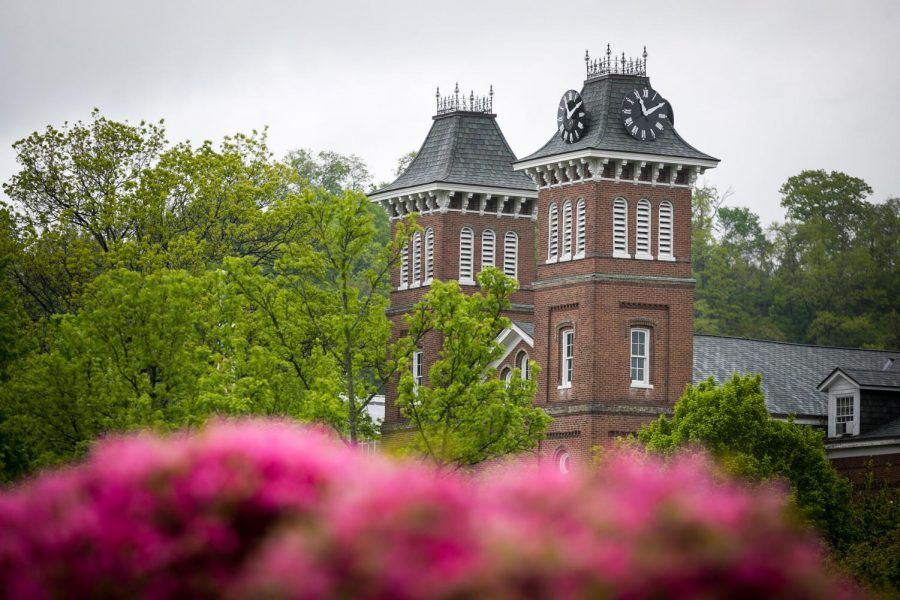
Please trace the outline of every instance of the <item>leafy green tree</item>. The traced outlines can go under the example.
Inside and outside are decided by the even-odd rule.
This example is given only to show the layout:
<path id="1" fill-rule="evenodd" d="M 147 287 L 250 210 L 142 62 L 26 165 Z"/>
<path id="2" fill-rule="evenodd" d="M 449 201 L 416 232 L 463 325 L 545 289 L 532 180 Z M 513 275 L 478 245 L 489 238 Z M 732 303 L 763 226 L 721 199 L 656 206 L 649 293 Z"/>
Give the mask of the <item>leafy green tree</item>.
<path id="1" fill-rule="evenodd" d="M 502 312 L 509 307 L 509 296 L 517 287 L 517 282 L 490 267 L 477 276 L 482 292 L 469 295 L 462 293 L 457 282 L 433 282 L 430 290 L 407 317 L 408 336 L 398 342 L 395 351 L 402 366 L 397 404 L 414 427 L 417 434 L 410 448 L 441 467 L 466 468 L 490 459 L 531 450 L 543 437 L 551 418 L 541 409 L 532 405 L 536 389 L 535 378 L 522 379 L 516 370 L 508 383 L 500 379 L 490 364 L 501 356 L 502 349 L 495 337 L 510 324 Z M 442 342 L 440 353 L 428 371 L 428 384 L 417 386 L 410 369 L 412 354 L 428 334 L 438 334 Z M 532 372 L 536 373 L 536 363 L 531 363 Z"/>
<path id="2" fill-rule="evenodd" d="M 823 434 L 808 427 L 770 418 L 766 408 L 759 375 L 735 376 L 718 386 L 711 378 L 695 386 L 688 386 L 675 406 L 674 414 L 670 419 L 664 416 L 642 428 L 637 437 L 648 450 L 668 454 L 690 445 L 702 446 L 724 465 L 728 471 L 757 481 L 783 477 L 790 483 L 792 494 L 801 513 L 819 528 L 831 544 L 840 546 L 848 541 L 852 534 L 850 505 L 851 489 L 849 482 L 837 474 L 824 455 Z"/>
<path id="3" fill-rule="evenodd" d="M 341 194 L 345 191 L 351 191 L 364 192 L 371 183 L 372 177 L 367 167 L 362 159 L 355 155 L 345 156 L 332 151 L 322 151 L 314 155 L 312 151 L 307 149 L 298 149 L 288 153 L 285 160 L 297 173 L 304 180 L 312 187 L 321 188 L 332 194 Z"/>
<path id="4" fill-rule="evenodd" d="M 346 405 L 341 430 L 353 444 L 361 437 L 371 437 L 376 434 L 365 409 L 376 395 L 382 393 L 384 384 L 393 372 L 394 364 L 386 357 L 391 325 L 386 316 L 391 269 L 399 264 L 402 246 L 406 238 L 406 228 L 400 224 L 395 241 L 386 245 L 378 244 L 378 231 L 366 196 L 353 192 L 336 195 L 323 190 L 307 188 L 302 194 L 301 220 L 309 226 L 303 239 L 282 247 L 283 257 L 278 260 L 269 274 L 248 265 L 246 260 L 233 259 L 228 264 L 229 272 L 242 293 L 250 299 L 263 320 L 269 347 L 289 362 L 307 387 L 317 386 L 316 381 L 336 383 L 335 396 L 339 394 Z M 315 352 L 323 352 L 325 368 L 305 369 L 304 358 Z"/>

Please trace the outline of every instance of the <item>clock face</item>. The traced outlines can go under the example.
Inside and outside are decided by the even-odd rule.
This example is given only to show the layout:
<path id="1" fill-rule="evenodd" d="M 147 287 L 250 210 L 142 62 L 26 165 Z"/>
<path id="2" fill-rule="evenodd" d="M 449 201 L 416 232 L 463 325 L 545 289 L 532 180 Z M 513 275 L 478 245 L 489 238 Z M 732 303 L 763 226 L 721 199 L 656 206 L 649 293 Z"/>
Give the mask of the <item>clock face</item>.
<path id="1" fill-rule="evenodd" d="M 645 141 L 652 141 L 673 125 L 673 117 L 671 107 L 668 102 L 649 86 L 642 86 L 626 94 L 623 100 L 621 112 L 622 121 L 625 128 L 631 136 L 638 140 Z"/>
<path id="2" fill-rule="evenodd" d="M 557 124 L 560 137 L 567 143 L 572 143 L 580 140 L 586 133 L 588 129 L 588 115 L 585 109 L 582 97 L 576 90 L 569 90 L 562 95 L 557 113 Z"/>

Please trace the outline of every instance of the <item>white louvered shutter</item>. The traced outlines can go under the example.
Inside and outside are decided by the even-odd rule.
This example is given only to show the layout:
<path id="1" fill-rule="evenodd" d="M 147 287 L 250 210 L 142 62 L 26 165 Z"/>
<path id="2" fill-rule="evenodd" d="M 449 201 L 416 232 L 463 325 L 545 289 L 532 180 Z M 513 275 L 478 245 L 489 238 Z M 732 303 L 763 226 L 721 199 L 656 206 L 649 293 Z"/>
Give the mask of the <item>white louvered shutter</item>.
<path id="1" fill-rule="evenodd" d="M 518 235 L 514 232 L 508 232 L 505 234 L 504 245 L 504 273 L 513 278 L 517 278 L 517 264 L 518 242 Z"/>
<path id="2" fill-rule="evenodd" d="M 575 250 L 576 256 L 583 257 L 585 252 L 586 232 L 585 202 L 583 199 L 579 199 L 576 205 L 576 246 Z"/>
<path id="3" fill-rule="evenodd" d="M 627 228 L 627 216 L 628 208 L 627 201 L 622 198 L 618 198 L 614 201 L 613 210 L 613 231 L 614 255 L 628 256 Z"/>
<path id="4" fill-rule="evenodd" d="M 460 283 L 473 283 L 473 230 L 468 227 L 464 227 L 460 233 L 459 277 Z"/>
<path id="5" fill-rule="evenodd" d="M 490 229 L 486 229 L 482 234 L 481 271 L 486 268 L 495 266 L 495 258 L 496 240 L 494 231 Z"/>

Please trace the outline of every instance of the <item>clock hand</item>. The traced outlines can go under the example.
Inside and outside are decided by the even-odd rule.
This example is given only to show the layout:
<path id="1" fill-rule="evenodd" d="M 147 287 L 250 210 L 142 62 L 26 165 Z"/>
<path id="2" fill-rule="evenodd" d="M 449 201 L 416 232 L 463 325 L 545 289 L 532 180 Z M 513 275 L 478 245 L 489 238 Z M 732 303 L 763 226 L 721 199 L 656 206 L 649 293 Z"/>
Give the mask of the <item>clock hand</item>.
<path id="1" fill-rule="evenodd" d="M 567 118 L 571 119 L 571 118 L 574 113 L 578 108 L 578 107 L 582 105 L 582 101 L 580 101 L 570 110 L 567 109 Z"/>
<path id="2" fill-rule="evenodd" d="M 647 110 L 640 95 L 638 95 L 639 102 L 642 110 L 642 114 L 645 116 L 649 115 L 648 114 Z"/>
<path id="3" fill-rule="evenodd" d="M 645 116 L 648 116 L 653 113 L 657 110 L 662 107 L 667 103 L 663 102 L 645 112 Z"/>

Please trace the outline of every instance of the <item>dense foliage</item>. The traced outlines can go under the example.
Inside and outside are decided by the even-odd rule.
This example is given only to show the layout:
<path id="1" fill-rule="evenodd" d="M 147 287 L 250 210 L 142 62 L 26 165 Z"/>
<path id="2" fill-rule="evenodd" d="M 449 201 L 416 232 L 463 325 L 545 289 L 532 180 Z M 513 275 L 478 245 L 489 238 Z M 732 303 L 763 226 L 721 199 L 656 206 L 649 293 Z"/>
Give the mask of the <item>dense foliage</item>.
<path id="1" fill-rule="evenodd" d="M 393 371 L 386 352 L 390 326 L 385 314 L 389 272 L 398 259 L 403 234 L 390 244 L 386 215 L 359 192 L 368 174 L 355 157 L 297 151 L 281 162 L 270 156 L 264 134 L 228 137 L 219 145 L 168 144 L 161 124 L 112 123 L 95 112 L 90 121 L 51 127 L 14 144 L 21 169 L 3 188 L 10 201 L 0 212 L 0 456 L 0 481 L 13 481 L 37 468 L 82 455 L 96 438 L 127 429 L 196 426 L 212 415 L 278 415 L 322 423 L 351 440 L 376 435 L 365 408 Z"/>
<path id="2" fill-rule="evenodd" d="M 685 456 L 666 464 L 642 456 L 611 456 L 597 472 L 562 474 L 523 466 L 484 480 L 433 471 L 417 463 L 401 464 L 362 455 L 319 434 L 284 424 L 258 422 L 213 426 L 197 435 L 160 439 L 148 435 L 104 442 L 84 465 L 45 475 L 0 497 L 0 588 L 13 597 L 146 598 L 701 598 L 852 598 L 860 595 L 825 572 L 817 543 L 784 516 L 785 498 L 778 488 L 744 486 L 718 478 L 700 456 Z"/>
<path id="3" fill-rule="evenodd" d="M 825 456 L 822 434 L 808 427 L 770 418 L 760 386 L 760 375 L 735 376 L 718 386 L 711 378 L 697 385 L 688 386 L 675 406 L 674 415 L 670 418 L 662 416 L 639 431 L 639 440 L 650 450 L 670 454 L 693 444 L 708 450 L 728 470 L 734 474 L 759 480 L 781 477 L 790 482 L 792 494 L 800 511 L 819 527 L 831 543 L 840 544 L 848 539 L 849 516 L 850 484 L 836 473 Z"/>
<path id="4" fill-rule="evenodd" d="M 510 307 L 509 297 L 517 289 L 518 283 L 495 268 L 488 268 L 478 274 L 479 293 L 463 294 L 457 282 L 433 282 L 429 291 L 405 319 L 409 335 L 398 344 L 397 354 L 404 367 L 401 371 L 397 404 L 415 429 L 413 448 L 436 464 L 459 468 L 471 466 L 493 458 L 532 450 L 544 436 L 551 417 L 533 404 L 536 388 L 536 377 L 522 378 L 517 368 L 508 382 L 501 379 L 492 364 L 501 357 L 503 348 L 496 340 L 498 333 L 511 325 L 502 312 Z M 428 334 L 440 334 L 441 348 L 422 385 L 416 385 L 410 366 L 411 354 Z M 531 371 L 537 373 L 537 365 L 532 361 Z"/>
<path id="5" fill-rule="evenodd" d="M 882 349 L 900 348 L 900 319 L 895 301 L 900 295 L 900 199 L 894 198 L 875 204 L 867 200 L 873 191 L 864 181 L 841 172 L 805 171 L 788 179 L 780 190 L 787 220 L 763 230 L 758 216 L 746 208 L 725 207 L 725 199 L 713 188 L 698 188 L 694 195 L 692 252 L 694 276 L 697 281 L 695 308 L 695 328 L 696 332 L 825 345 Z"/>

